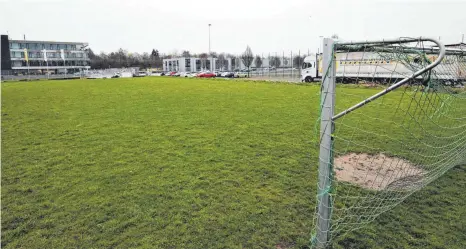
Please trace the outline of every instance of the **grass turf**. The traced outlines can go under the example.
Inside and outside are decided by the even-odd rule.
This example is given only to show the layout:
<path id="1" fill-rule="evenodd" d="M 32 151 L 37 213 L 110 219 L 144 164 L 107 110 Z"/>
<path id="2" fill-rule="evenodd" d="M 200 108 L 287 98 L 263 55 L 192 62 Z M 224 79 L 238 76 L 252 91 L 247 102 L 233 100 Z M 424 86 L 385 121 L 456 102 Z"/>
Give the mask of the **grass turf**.
<path id="1" fill-rule="evenodd" d="M 100 80 L 51 81 L 24 83 L 7 83 L 2 85 L 2 247 L 9 248 L 218 248 L 248 248 L 301 247 L 309 243 L 314 208 L 317 151 L 314 127 L 319 103 L 319 86 L 309 86 L 252 82 L 147 77 L 143 78 Z M 449 206 L 439 203 L 439 210 L 423 208 L 421 199 L 408 210 L 400 208 L 381 217 L 395 216 L 404 221 L 406 213 L 416 208 L 427 216 L 444 208 L 451 215 L 438 222 L 446 227 L 464 214 L 461 205 L 465 195 L 453 196 L 453 190 L 458 182 L 464 186 L 464 177 L 452 175 L 459 180 L 441 185 L 435 190 L 448 196 Z M 376 222 L 363 231 L 382 232 L 385 243 L 377 244 L 372 237 L 357 240 L 357 233 L 350 234 L 336 245 L 378 245 L 382 247 L 401 234 L 410 234 L 411 227 L 397 227 L 395 222 L 388 232 L 384 230 L 385 224 Z M 435 238 L 431 245 L 446 243 L 439 230 L 434 226 L 429 228 Z M 376 89 L 353 89 L 362 94 L 372 94 Z M 449 231 L 456 234 L 465 233 L 464 228 Z M 460 248 L 463 239 L 448 248 Z M 409 236 L 403 236 L 403 243 L 411 241 Z"/>

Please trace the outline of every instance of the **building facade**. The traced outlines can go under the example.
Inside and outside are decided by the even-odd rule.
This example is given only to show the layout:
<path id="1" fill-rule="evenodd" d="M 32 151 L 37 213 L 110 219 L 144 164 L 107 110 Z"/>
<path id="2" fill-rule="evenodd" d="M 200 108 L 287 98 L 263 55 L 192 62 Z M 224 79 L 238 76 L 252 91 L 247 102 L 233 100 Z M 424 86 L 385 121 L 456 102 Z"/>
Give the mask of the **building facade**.
<path id="1" fill-rule="evenodd" d="M 182 72 L 197 72 L 209 70 L 210 71 L 231 71 L 238 70 L 247 69 L 240 57 L 230 58 L 225 58 L 224 60 L 220 60 L 217 58 L 204 58 L 182 57 L 178 57 L 180 58 L 163 59 L 163 71 L 167 72 L 171 71 Z M 297 67 L 292 64 L 293 59 L 292 57 L 276 56 L 276 59 L 279 60 L 278 67 L 284 68 Z M 262 61 L 261 68 L 269 68 L 273 67 L 271 61 L 271 57 L 261 57 Z M 253 62 L 250 68 L 255 68 L 255 63 Z"/>
<path id="2" fill-rule="evenodd" d="M 21 40 L 11 40 L 5 35 L 1 35 L 2 69 L 2 74 L 15 73 L 20 73 L 43 74 L 47 72 L 56 74 L 63 73 L 70 73 L 82 71 L 90 68 L 90 60 L 86 48 L 89 44 L 82 42 L 67 42 L 45 41 Z"/>
<path id="3" fill-rule="evenodd" d="M 231 58 L 227 58 L 221 62 L 216 58 L 205 58 L 183 57 L 178 57 L 180 58 L 163 59 L 163 71 L 190 72 L 197 72 L 209 70 L 210 71 L 231 71 L 234 67 L 234 63 Z"/>

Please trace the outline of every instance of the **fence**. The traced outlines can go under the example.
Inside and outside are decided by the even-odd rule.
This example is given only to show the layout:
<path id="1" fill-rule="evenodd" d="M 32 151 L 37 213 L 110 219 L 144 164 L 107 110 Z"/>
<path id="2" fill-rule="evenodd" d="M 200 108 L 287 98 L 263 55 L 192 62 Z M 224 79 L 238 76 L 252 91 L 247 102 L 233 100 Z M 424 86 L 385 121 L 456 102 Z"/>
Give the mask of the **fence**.
<path id="1" fill-rule="evenodd" d="M 321 90 L 319 173 L 315 226 L 311 241 L 312 247 L 325 248 L 339 240 L 343 240 L 346 233 L 360 228 L 372 221 L 382 213 L 393 208 L 413 193 L 431 182 L 456 165 L 466 163 L 466 93 L 463 88 L 466 81 L 466 52 L 460 49 L 446 49 L 438 40 L 421 38 L 400 40 L 351 43 L 335 43 L 330 39 L 324 39 L 323 50 L 323 81 Z M 367 88 L 344 86 L 343 83 L 360 83 L 371 84 L 375 82 L 381 82 L 390 85 L 386 88 Z"/>
<path id="2" fill-rule="evenodd" d="M 30 81 L 35 80 L 56 79 L 67 79 L 80 78 L 85 76 L 85 72 L 69 73 L 50 74 L 48 73 L 36 73 L 32 72 L 28 73 L 15 73 L 11 71 L 4 70 L 1 74 L 1 80 L 4 81 Z"/>
<path id="3" fill-rule="evenodd" d="M 94 69 L 73 73 L 48 74 L 22 73 L 14 73 L 6 71 L 3 71 L 1 77 L 2 81 L 32 81 L 36 80 L 71 79 L 87 78 L 92 79 L 102 78 L 123 77 L 132 77 L 139 72 L 139 68 L 110 68 L 106 69 Z"/>
<path id="4" fill-rule="evenodd" d="M 305 58 L 309 56 L 314 57 L 317 55 L 309 50 L 303 52 L 299 51 L 289 51 L 275 52 L 264 54 L 256 55 L 253 62 L 252 61 L 251 69 L 249 73 L 249 77 L 256 79 L 271 80 L 282 81 L 297 82 L 301 82 L 301 69 Z M 259 59 L 260 63 L 256 63 Z"/>

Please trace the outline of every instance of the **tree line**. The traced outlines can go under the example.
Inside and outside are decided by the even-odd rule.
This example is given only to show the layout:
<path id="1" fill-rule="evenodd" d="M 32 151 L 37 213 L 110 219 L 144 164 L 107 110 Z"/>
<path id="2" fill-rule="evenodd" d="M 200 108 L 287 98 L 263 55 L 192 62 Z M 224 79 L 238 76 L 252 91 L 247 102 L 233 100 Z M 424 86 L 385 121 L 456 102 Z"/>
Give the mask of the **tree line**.
<path id="1" fill-rule="evenodd" d="M 100 54 L 96 54 L 90 49 L 87 50 L 90 61 L 91 68 L 96 69 L 114 68 L 131 67 L 149 68 L 154 67 L 162 67 L 163 60 L 167 56 L 161 56 L 158 50 L 153 49 L 151 53 L 130 53 L 126 50 L 120 48 L 118 51 L 109 53 L 101 52 Z"/>

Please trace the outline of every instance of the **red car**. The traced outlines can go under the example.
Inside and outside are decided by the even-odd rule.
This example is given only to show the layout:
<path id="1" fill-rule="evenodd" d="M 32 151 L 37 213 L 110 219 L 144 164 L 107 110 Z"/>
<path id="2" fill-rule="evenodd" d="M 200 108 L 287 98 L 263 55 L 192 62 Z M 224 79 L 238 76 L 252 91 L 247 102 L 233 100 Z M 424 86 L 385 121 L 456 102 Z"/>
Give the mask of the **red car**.
<path id="1" fill-rule="evenodd" d="M 211 78 L 217 76 L 213 73 L 209 72 L 202 72 L 204 73 L 200 73 L 196 76 L 199 77 Z"/>
<path id="2" fill-rule="evenodd" d="M 169 76 L 173 76 L 178 72 L 171 72 L 167 75 Z"/>

